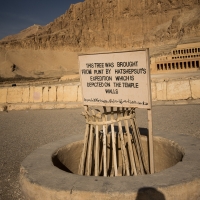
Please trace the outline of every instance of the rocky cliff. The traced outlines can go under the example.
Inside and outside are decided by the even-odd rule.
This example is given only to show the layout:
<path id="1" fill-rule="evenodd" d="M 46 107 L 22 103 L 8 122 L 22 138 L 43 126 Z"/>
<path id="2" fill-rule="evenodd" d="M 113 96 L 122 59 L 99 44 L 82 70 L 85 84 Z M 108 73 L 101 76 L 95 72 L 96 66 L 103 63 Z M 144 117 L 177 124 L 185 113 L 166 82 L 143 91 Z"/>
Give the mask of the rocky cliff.
<path id="1" fill-rule="evenodd" d="M 85 0 L 84 2 L 73 5 L 61 16 L 51 23 L 43 27 L 37 27 L 37 31 L 32 32 L 24 35 L 24 38 L 13 37 L 13 39 L 9 38 L 1 42 L 1 46 L 5 46 L 13 48 L 46 49 L 51 49 L 66 48 L 74 51 L 78 51 L 96 46 L 108 49 L 134 48 L 137 47 L 161 45 L 167 43 L 178 42 L 183 38 L 200 36 L 200 0 L 113 0 Z"/>
<path id="2" fill-rule="evenodd" d="M 93 51 L 97 49 L 105 50 L 112 50 L 135 49 L 143 47 L 157 48 L 158 46 L 173 45 L 196 38 L 199 40 L 200 36 L 200 0 L 85 0 L 84 2 L 73 5 L 72 4 L 67 12 L 52 22 L 43 27 L 36 25 L 21 33 L 12 37 L 8 37 L 0 41 L 0 46 L 1 50 L 10 49 L 49 50 L 63 50 L 73 52 L 78 52 Z M 159 53 L 159 48 L 157 51 L 151 51 L 155 53 Z"/>

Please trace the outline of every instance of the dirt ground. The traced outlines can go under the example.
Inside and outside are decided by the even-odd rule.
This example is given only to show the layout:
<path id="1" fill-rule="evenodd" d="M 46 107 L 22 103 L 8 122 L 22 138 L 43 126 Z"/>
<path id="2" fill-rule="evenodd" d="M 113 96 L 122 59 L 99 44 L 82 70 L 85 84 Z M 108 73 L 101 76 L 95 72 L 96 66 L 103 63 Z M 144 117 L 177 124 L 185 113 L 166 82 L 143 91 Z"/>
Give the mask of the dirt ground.
<path id="1" fill-rule="evenodd" d="M 0 150 L 0 200 L 23 200 L 24 197 L 20 190 L 19 183 L 19 172 L 20 164 L 24 159 L 27 156 L 34 150 L 43 145 L 66 137 L 70 135 L 84 133 L 85 121 L 83 116 L 81 115 L 82 109 L 64 109 L 60 110 L 34 110 L 2 112 L 0 112 L 0 139 L 1 143 Z M 191 137 L 195 137 L 200 138 L 200 125 L 199 121 L 200 117 L 200 105 L 179 105 L 175 106 L 153 106 L 153 126 L 154 134 L 158 133 L 167 132 L 191 135 Z M 140 128 L 147 128 L 147 110 L 137 109 L 137 121 Z"/>

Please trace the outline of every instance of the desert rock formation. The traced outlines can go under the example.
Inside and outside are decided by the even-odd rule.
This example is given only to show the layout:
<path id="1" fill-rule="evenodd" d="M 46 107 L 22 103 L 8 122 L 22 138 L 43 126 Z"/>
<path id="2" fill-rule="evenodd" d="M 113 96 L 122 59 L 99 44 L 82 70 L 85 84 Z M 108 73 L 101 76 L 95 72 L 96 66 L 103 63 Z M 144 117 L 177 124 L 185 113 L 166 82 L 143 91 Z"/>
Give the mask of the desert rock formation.
<path id="1" fill-rule="evenodd" d="M 33 77 L 44 77 L 61 76 L 70 73 L 78 73 L 77 52 L 114 51 L 135 49 L 149 47 L 152 55 L 167 53 L 175 46 L 180 43 L 200 41 L 200 0 L 114 0 L 85 0 L 84 2 L 73 5 L 62 15 L 50 23 L 43 27 L 36 25 L 32 26 L 16 35 L 7 37 L 0 41 L 0 76 L 5 77 L 15 77 L 17 72 L 11 73 L 8 66 L 17 65 L 21 72 L 18 72 L 18 76 Z M 19 54 L 16 59 L 16 51 Z M 26 62 L 22 61 L 26 57 Z"/>

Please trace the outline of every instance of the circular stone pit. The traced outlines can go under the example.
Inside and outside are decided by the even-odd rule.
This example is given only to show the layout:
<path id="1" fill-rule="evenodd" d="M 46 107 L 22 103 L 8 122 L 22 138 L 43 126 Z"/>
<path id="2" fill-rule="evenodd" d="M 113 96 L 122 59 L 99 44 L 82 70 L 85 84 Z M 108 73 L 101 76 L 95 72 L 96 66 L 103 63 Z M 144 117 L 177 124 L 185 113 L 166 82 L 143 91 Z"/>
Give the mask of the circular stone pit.
<path id="1" fill-rule="evenodd" d="M 154 157 L 155 173 L 157 173 L 165 169 L 169 168 L 173 166 L 179 162 L 181 162 L 184 155 L 184 151 L 183 150 L 179 145 L 172 141 L 161 137 L 154 137 Z M 65 171 L 69 173 L 78 174 L 78 170 L 79 164 L 80 159 L 83 148 L 83 140 L 79 141 L 78 141 L 71 143 L 56 150 L 52 157 L 53 164 L 60 169 Z M 148 147 L 147 137 L 142 135 L 141 140 L 144 152 L 145 159 L 147 164 L 149 163 L 148 160 L 149 160 Z M 122 167 L 121 148 L 116 148 L 116 151 L 118 163 L 118 172 L 119 176 L 122 175 Z M 114 153 L 112 151 L 110 154 L 110 146 L 111 146 L 109 138 L 110 138 L 109 133 L 107 136 L 107 154 L 110 155 Z M 113 164 L 111 160 L 111 165 L 109 161 L 109 167 L 107 171 L 110 172 L 111 176 L 113 176 L 112 172 L 110 171 L 114 170 Z M 103 147 L 103 141 L 101 141 L 100 144 L 100 149 L 104 148 Z M 127 137 L 125 134 L 124 138 L 126 142 L 126 147 L 128 146 L 127 143 Z M 139 166 L 139 161 L 136 159 L 135 161 L 137 166 Z M 103 170 L 102 169 L 99 176 L 103 176 Z M 118 138 L 118 146 L 121 147 L 120 141 Z"/>
<path id="2" fill-rule="evenodd" d="M 107 199 L 111 200 L 118 199 L 136 199 L 138 200 L 146 197 L 145 195 L 154 197 L 160 200 L 168 199 L 195 200 L 200 197 L 200 193 L 199 189 L 200 185 L 200 140 L 186 135 L 162 133 L 162 137 L 154 137 L 155 174 L 149 175 L 128 176 L 119 177 L 83 176 L 77 175 L 79 160 L 82 149 L 83 141 L 83 135 L 74 135 L 59 141 L 54 142 L 41 147 L 36 150 L 31 154 L 22 162 L 20 170 L 20 181 L 21 187 L 27 199 L 35 199 L 52 200 L 57 199 L 61 200 L 68 199 L 85 199 L 89 200 L 96 199 Z M 142 141 L 144 145 L 144 151 L 147 152 L 146 138 L 142 136 Z"/>

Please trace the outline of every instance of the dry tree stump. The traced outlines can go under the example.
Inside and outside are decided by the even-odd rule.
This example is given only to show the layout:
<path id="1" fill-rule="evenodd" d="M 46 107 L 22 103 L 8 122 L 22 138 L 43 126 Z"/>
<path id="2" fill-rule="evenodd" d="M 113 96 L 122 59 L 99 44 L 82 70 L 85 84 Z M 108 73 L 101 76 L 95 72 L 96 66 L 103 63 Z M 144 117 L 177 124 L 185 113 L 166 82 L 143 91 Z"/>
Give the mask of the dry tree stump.
<path id="1" fill-rule="evenodd" d="M 141 174 L 148 174 L 149 172 L 147 162 L 145 158 L 143 149 L 141 141 L 139 129 L 136 124 L 135 108 L 125 108 L 103 107 L 101 110 L 96 108 L 92 108 L 85 106 L 85 110 L 83 114 L 86 120 L 86 125 L 83 149 L 79 165 L 79 174 L 89 176 L 103 176 L 107 177 L 114 176 L 135 176 Z"/>

